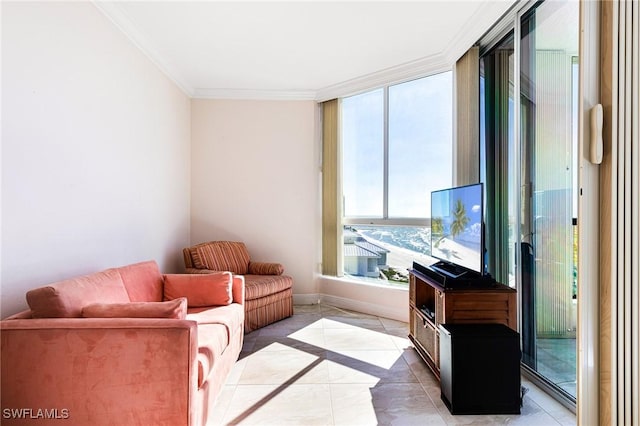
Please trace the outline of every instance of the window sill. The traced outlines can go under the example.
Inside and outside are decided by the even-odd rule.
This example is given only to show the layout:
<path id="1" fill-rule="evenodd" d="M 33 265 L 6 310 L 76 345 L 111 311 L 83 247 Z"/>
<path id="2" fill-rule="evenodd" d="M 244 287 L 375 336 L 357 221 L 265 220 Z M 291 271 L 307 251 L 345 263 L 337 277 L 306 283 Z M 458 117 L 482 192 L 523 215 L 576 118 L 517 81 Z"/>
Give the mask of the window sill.
<path id="1" fill-rule="evenodd" d="M 401 283 L 385 284 L 384 281 L 377 279 L 369 279 L 365 277 L 361 278 L 357 278 L 349 276 L 340 277 L 328 275 L 321 275 L 321 278 L 328 280 L 369 287 L 375 287 L 385 289 L 408 291 L 409 289 L 409 283 Z"/>

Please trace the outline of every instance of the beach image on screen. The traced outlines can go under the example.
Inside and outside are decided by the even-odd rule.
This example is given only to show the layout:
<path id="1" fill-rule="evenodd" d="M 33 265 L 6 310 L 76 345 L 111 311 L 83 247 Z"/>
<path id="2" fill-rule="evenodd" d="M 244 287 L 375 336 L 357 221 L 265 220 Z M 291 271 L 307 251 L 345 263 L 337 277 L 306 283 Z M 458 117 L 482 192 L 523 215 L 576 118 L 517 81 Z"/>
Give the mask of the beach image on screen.
<path id="1" fill-rule="evenodd" d="M 482 188 L 479 184 L 433 192 L 431 204 L 431 248 L 433 257 L 470 269 L 477 272 L 482 272 Z"/>

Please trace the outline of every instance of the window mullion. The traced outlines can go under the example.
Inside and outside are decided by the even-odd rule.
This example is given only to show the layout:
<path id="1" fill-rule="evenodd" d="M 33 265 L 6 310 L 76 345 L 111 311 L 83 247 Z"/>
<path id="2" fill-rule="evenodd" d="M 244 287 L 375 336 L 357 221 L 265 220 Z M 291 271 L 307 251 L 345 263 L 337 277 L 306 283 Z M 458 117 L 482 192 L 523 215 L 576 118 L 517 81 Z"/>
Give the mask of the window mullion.
<path id="1" fill-rule="evenodd" d="M 389 196 L 389 122 L 389 87 L 385 85 L 383 95 L 383 139 L 383 212 L 383 218 L 388 220 L 389 214 L 389 208 L 388 204 Z"/>

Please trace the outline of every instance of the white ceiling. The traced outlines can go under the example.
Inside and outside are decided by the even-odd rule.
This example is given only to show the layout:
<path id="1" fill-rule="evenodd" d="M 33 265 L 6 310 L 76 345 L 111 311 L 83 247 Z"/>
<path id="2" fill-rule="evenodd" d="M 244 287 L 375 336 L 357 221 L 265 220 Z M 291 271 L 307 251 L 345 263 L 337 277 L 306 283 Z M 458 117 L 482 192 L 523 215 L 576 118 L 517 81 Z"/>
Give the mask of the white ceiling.
<path id="1" fill-rule="evenodd" d="M 353 1 L 332 2 L 328 1 L 249 2 L 243 1 L 124 1 L 106 2 L 95 0 L 95 4 L 174 81 L 190 96 L 203 98 L 310 99 L 322 100 L 337 96 L 342 96 L 385 83 L 404 80 L 451 68 L 452 64 L 490 28 L 516 0 L 481 1 L 477 0 L 387 2 Z"/>

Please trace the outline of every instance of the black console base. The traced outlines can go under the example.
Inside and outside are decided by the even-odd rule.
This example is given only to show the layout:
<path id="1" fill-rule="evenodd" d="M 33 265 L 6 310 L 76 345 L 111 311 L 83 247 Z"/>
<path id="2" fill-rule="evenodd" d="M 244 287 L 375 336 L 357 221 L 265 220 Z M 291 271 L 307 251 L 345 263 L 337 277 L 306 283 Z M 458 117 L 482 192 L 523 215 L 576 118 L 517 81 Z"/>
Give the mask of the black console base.
<path id="1" fill-rule="evenodd" d="M 440 324 L 440 356 L 441 398 L 452 414 L 520 414 L 521 405 L 520 350 L 518 333 L 502 324 Z"/>

